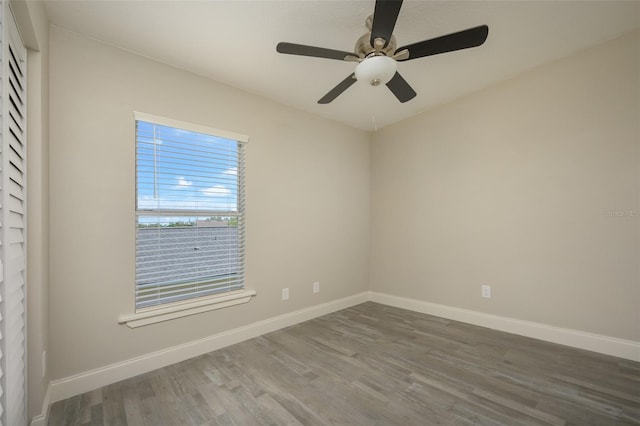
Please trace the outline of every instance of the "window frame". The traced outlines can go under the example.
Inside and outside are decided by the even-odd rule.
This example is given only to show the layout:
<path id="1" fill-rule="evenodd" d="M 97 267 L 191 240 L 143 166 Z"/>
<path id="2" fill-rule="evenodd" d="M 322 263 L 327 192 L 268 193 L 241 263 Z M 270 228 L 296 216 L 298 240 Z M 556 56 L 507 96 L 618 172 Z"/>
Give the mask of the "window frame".
<path id="1" fill-rule="evenodd" d="M 139 188 L 138 179 L 138 138 L 137 129 L 134 129 L 135 134 L 135 170 L 136 174 L 135 185 L 135 208 L 134 233 L 137 232 L 139 217 L 148 216 L 162 216 L 166 213 L 176 213 L 176 216 L 207 216 L 214 212 L 216 216 L 233 216 L 238 218 L 240 245 L 239 261 L 243 261 L 244 257 L 244 235 L 244 220 L 245 214 L 244 185 L 245 179 L 244 166 L 246 162 L 244 158 L 244 151 L 249 140 L 248 136 L 241 134 L 145 113 L 134 111 L 134 128 L 139 121 L 182 130 L 199 133 L 236 141 L 238 145 L 239 153 L 237 183 L 237 212 L 233 211 L 185 209 L 184 210 L 139 208 L 138 203 Z M 138 283 L 134 283 L 134 313 L 119 316 L 119 323 L 125 323 L 132 328 L 193 314 L 226 307 L 248 302 L 257 292 L 246 289 L 246 278 L 241 289 L 216 291 L 216 293 L 191 297 L 180 300 L 164 302 L 150 306 L 138 307 L 137 295 Z M 242 275 L 245 276 L 246 267 L 242 265 Z M 137 240 L 135 244 L 137 254 Z M 138 271 L 136 266 L 136 277 Z"/>

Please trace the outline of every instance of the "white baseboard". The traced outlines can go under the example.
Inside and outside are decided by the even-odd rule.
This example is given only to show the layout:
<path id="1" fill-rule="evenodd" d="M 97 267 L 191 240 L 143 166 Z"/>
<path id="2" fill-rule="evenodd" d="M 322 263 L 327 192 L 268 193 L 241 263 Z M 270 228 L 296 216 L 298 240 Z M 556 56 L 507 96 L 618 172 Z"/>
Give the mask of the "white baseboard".
<path id="1" fill-rule="evenodd" d="M 44 426 L 47 422 L 49 404 L 86 392 L 212 351 L 324 315 L 369 301 L 428 314 L 520 335 L 614 356 L 640 362 L 640 342 L 627 340 L 562 328 L 433 303 L 375 292 L 363 292 L 358 294 L 289 313 L 223 332 L 201 339 L 165 349 L 51 382 L 46 392 L 42 413 L 32 419 L 30 426 Z"/>
<path id="2" fill-rule="evenodd" d="M 51 391 L 51 403 L 56 402 L 77 395 L 129 378 L 209 352 L 305 321 L 368 301 L 369 292 L 363 292 L 358 294 L 296 311 L 223 332 L 194 341 L 172 347 L 61 379 L 52 381 L 50 385 Z"/>
<path id="3" fill-rule="evenodd" d="M 391 306 L 428 314 L 480 326 L 524 336 L 609 355 L 640 362 L 640 342 L 631 341 L 612 337 L 552 326 L 464 309 L 376 292 L 369 292 L 369 300 L 375 302 Z"/>
<path id="4" fill-rule="evenodd" d="M 46 426 L 48 422 L 49 410 L 51 402 L 51 383 L 47 387 L 43 400 L 41 414 L 38 415 L 32 418 L 30 422 L 30 426 Z"/>

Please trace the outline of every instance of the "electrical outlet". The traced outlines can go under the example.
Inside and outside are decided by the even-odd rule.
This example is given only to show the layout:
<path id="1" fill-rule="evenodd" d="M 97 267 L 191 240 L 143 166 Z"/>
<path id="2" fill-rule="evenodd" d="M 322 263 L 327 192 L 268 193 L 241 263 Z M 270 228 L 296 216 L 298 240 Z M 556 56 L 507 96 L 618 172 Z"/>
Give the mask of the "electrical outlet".
<path id="1" fill-rule="evenodd" d="M 289 288 L 283 288 L 282 291 L 282 300 L 288 300 L 289 298 Z"/>
<path id="2" fill-rule="evenodd" d="M 483 298 L 491 298 L 491 287 L 488 285 L 482 285 L 481 288 L 481 294 Z"/>
<path id="3" fill-rule="evenodd" d="M 320 283 L 318 282 L 313 282 L 313 293 L 319 293 L 320 291 Z"/>

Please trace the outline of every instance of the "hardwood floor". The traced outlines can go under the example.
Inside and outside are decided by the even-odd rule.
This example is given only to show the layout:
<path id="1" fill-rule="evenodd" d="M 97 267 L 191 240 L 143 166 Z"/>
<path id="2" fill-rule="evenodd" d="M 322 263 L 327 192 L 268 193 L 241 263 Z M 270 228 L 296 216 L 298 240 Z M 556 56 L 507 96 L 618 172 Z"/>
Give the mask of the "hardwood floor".
<path id="1" fill-rule="evenodd" d="M 204 355 L 56 403 L 51 408 L 49 425 L 404 425 L 640 425 L 640 364 L 616 358 L 368 302 Z"/>

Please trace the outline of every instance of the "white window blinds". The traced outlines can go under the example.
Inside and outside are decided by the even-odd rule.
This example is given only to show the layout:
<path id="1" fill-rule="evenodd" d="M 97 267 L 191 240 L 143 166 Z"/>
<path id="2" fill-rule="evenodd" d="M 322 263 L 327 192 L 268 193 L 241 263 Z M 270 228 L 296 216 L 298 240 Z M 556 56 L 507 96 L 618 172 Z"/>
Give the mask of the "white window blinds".
<path id="1" fill-rule="evenodd" d="M 136 309 L 240 289 L 244 288 L 244 148 L 246 137 L 152 116 L 136 113 L 136 187 L 137 191 L 136 226 Z"/>
<path id="2" fill-rule="evenodd" d="M 0 151 L 0 338 L 0 425 L 26 425 L 26 408 L 25 397 L 26 393 L 25 368 L 26 336 L 25 322 L 26 306 L 25 271 L 26 257 L 25 242 L 26 114 L 26 95 L 25 91 L 26 77 L 26 52 L 7 4 L 3 2 L 1 59 L 2 65 L 2 127 Z"/>

